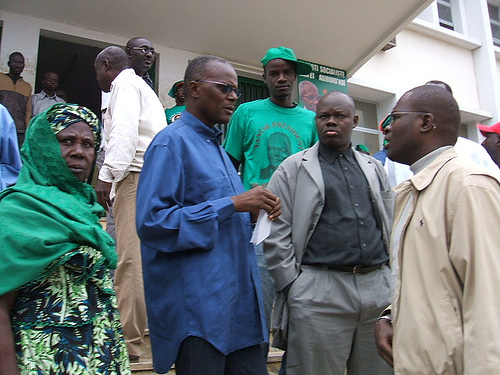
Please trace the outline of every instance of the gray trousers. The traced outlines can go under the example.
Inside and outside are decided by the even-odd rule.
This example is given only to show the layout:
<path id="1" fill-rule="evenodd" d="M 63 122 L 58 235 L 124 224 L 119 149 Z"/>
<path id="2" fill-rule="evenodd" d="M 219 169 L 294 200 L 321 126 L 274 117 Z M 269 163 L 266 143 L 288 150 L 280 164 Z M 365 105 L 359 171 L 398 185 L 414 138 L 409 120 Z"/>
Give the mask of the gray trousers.
<path id="1" fill-rule="evenodd" d="M 366 274 L 354 274 L 302 266 L 302 272 L 293 284 L 289 292 L 288 301 L 290 311 L 288 333 L 287 365 L 286 370 L 287 375 L 344 375 L 346 371 L 350 375 L 384 375 L 393 373 L 392 368 L 378 355 L 374 335 L 374 329 L 378 316 L 390 302 L 391 291 L 390 284 L 390 269 L 386 267 Z"/>

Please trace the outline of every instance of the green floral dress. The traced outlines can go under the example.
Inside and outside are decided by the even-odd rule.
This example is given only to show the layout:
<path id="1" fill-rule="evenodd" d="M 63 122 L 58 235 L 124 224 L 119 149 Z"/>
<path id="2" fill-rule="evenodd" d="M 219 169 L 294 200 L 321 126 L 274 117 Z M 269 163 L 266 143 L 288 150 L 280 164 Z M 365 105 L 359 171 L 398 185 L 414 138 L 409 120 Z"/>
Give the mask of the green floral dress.
<path id="1" fill-rule="evenodd" d="M 12 308 L 11 319 L 19 366 L 22 374 L 72 375 L 85 374 L 130 374 L 129 360 L 121 329 L 113 285 L 109 272 L 104 263 L 105 259 L 101 252 L 86 246 L 81 246 L 49 265 L 38 278 L 21 288 Z"/>

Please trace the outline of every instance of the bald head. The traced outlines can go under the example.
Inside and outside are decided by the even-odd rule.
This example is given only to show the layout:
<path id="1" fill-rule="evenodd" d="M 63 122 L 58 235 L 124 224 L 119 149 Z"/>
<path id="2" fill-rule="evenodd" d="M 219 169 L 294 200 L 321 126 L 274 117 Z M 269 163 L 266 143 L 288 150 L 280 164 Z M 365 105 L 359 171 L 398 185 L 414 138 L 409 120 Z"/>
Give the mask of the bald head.
<path id="1" fill-rule="evenodd" d="M 352 131 L 357 125 L 358 121 L 358 117 L 355 113 L 355 107 L 354 100 L 348 95 L 339 91 L 332 91 L 321 98 L 317 105 L 315 121 L 319 139 L 322 144 L 339 152 L 344 152 L 350 147 Z"/>
<path id="2" fill-rule="evenodd" d="M 128 61 L 127 56 L 125 52 L 122 48 L 115 46 L 109 46 L 101 51 L 97 56 L 95 62 L 97 64 L 102 64 L 106 60 L 117 70 L 121 71 L 124 69 L 128 68 Z"/>
<path id="3" fill-rule="evenodd" d="M 432 81 L 428 81 L 425 85 L 434 85 L 439 86 L 445 88 L 452 96 L 453 94 L 453 92 L 450 86 L 445 82 L 438 80 L 430 80 Z"/>
<path id="4" fill-rule="evenodd" d="M 429 153 L 441 147 L 456 144 L 460 122 L 460 117 L 458 105 L 454 98 L 445 88 L 434 85 L 423 85 L 408 91 L 398 101 L 392 112 L 392 123 L 385 129 L 386 135 L 388 155 L 391 160 L 410 165 Z"/>
<path id="5" fill-rule="evenodd" d="M 340 100 L 345 102 L 345 105 L 349 107 L 353 114 L 355 113 L 355 103 L 353 99 L 347 94 L 343 92 L 339 91 L 331 91 L 323 96 L 319 101 L 318 104 L 318 108 L 320 104 L 320 102 L 322 106 L 330 102 L 335 102 Z"/>
<path id="6" fill-rule="evenodd" d="M 430 85 L 426 85 L 413 88 L 403 95 L 408 98 L 410 104 L 415 108 L 432 113 L 434 117 L 434 121 L 436 125 L 437 133 L 441 135 L 445 138 L 450 138 L 449 140 L 453 145 L 456 141 L 460 124 L 460 114 L 458 104 L 451 94 L 446 88 L 436 85 Z"/>
<path id="7" fill-rule="evenodd" d="M 126 53 L 120 47 L 114 46 L 109 46 L 100 52 L 96 57 L 94 65 L 96 72 L 96 78 L 102 90 L 109 93 L 111 83 L 121 71 L 128 68 L 128 59 Z"/>

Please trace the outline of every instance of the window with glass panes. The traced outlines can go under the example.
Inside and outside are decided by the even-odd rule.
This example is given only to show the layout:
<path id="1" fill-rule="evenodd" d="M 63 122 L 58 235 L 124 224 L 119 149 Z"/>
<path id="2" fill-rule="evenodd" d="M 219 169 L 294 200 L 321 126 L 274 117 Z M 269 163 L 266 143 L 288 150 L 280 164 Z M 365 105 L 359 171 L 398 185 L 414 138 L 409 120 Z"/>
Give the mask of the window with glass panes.
<path id="1" fill-rule="evenodd" d="M 452 7 L 451 0 L 437 0 L 438 12 L 439 18 L 439 22 L 440 26 L 444 27 L 451 30 L 454 30 L 454 26 L 452 14 Z"/>
<path id="2" fill-rule="evenodd" d="M 358 126 L 353 130 L 351 140 L 352 146 L 354 147 L 359 144 L 362 144 L 368 147 L 370 155 L 372 155 L 380 150 L 383 138 L 382 133 L 378 130 L 377 111 L 376 104 L 355 100 L 356 113 L 358 116 Z"/>
<path id="3" fill-rule="evenodd" d="M 495 45 L 500 47 L 500 7 L 496 5 L 489 3 L 488 2 L 488 7 L 490 22 L 492 33 L 493 38 L 493 42 Z"/>

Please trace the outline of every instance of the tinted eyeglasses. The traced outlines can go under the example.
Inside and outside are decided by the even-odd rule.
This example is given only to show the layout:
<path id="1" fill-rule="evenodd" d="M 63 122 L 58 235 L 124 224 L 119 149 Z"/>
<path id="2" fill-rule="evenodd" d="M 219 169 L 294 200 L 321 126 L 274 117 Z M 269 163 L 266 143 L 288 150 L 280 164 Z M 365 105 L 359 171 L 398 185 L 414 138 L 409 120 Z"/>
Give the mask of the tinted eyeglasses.
<path id="1" fill-rule="evenodd" d="M 141 51 L 144 54 L 151 53 L 154 57 L 156 54 L 154 48 L 150 48 L 145 46 L 140 46 L 142 47 L 128 47 L 129 49 Z"/>
<path id="2" fill-rule="evenodd" d="M 209 80 L 195 80 L 198 82 L 203 82 L 215 84 L 220 90 L 222 92 L 226 94 L 227 95 L 231 93 L 232 92 L 234 92 L 238 99 L 239 98 L 240 98 L 242 94 L 240 90 L 229 84 L 221 82 Z"/>
<path id="3" fill-rule="evenodd" d="M 398 119 L 402 116 L 408 114 L 418 114 L 422 115 L 430 113 L 426 111 L 393 111 L 387 116 L 384 124 L 384 128 L 387 126 L 392 124 Z"/>

